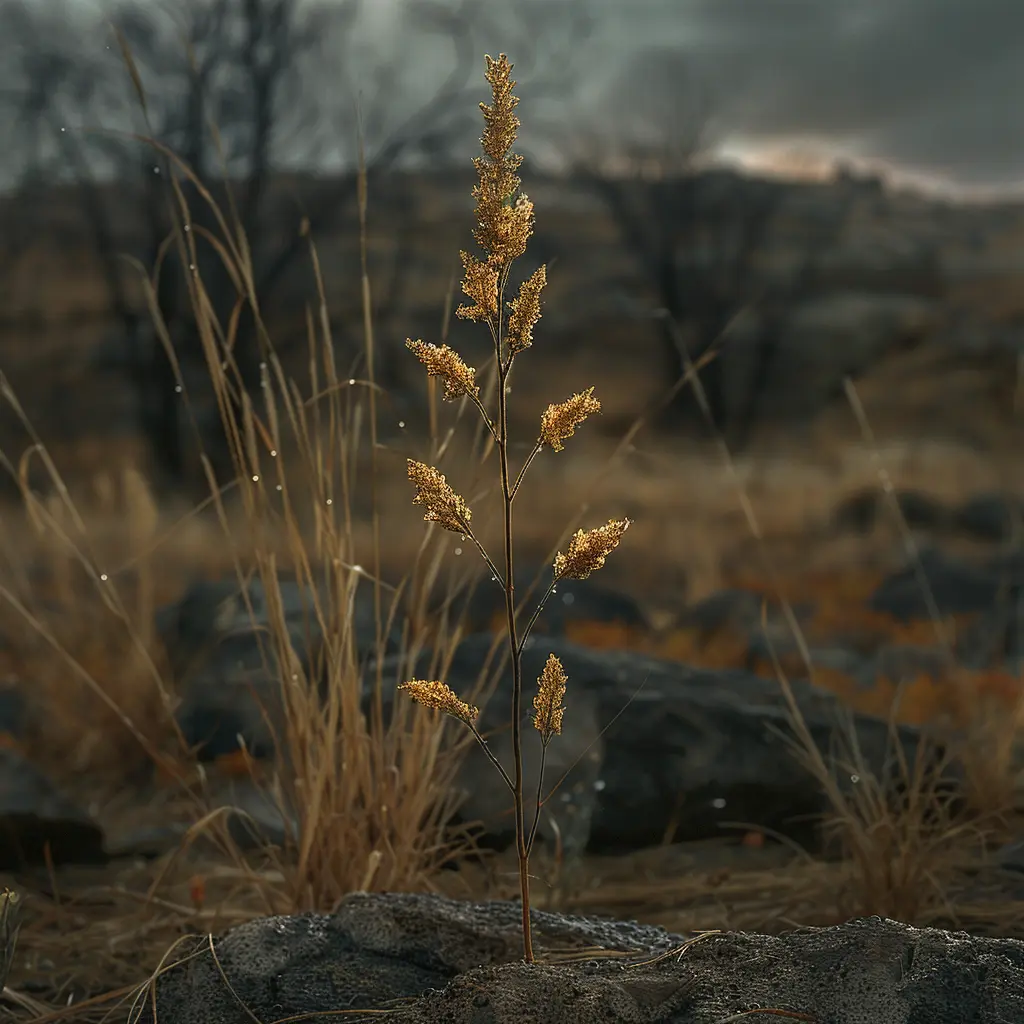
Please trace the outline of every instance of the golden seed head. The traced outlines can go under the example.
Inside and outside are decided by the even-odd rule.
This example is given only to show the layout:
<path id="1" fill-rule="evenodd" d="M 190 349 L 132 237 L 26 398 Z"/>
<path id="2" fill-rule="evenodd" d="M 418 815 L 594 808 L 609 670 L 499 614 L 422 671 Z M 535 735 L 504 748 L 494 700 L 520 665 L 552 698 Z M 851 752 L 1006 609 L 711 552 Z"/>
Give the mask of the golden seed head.
<path id="1" fill-rule="evenodd" d="M 510 353 L 518 353 L 531 346 L 533 341 L 532 332 L 541 315 L 540 295 L 546 284 L 546 266 L 542 265 L 527 279 L 521 283 L 518 296 L 509 303 L 510 311 L 508 322 L 508 341 Z"/>
<path id="2" fill-rule="evenodd" d="M 438 710 L 468 724 L 474 723 L 479 716 L 479 709 L 461 700 L 446 683 L 438 680 L 425 681 L 414 679 L 401 684 L 398 688 L 407 692 L 414 701 L 422 706 Z"/>
<path id="3" fill-rule="evenodd" d="M 464 269 L 462 292 L 476 304 L 472 306 L 465 305 L 458 307 L 455 314 L 461 318 L 478 321 L 492 321 L 498 316 L 498 289 L 499 273 L 496 265 L 485 261 L 480 261 L 467 252 L 460 253 Z"/>
<path id="4" fill-rule="evenodd" d="M 561 734 L 562 717 L 565 709 L 562 705 L 566 691 L 567 677 L 560 661 L 554 654 L 550 654 L 538 681 L 538 690 L 533 702 L 535 711 L 534 726 L 541 735 L 542 743 L 547 744 L 553 735 Z"/>
<path id="5" fill-rule="evenodd" d="M 437 522 L 441 527 L 452 532 L 467 533 L 472 514 L 462 497 L 455 493 L 444 477 L 437 469 L 416 461 L 408 459 L 408 477 L 418 490 L 413 502 L 426 506 L 424 520 Z"/>
<path id="6" fill-rule="evenodd" d="M 480 108 L 484 115 L 485 127 L 482 139 L 483 152 L 494 162 L 499 163 L 504 160 L 515 141 L 520 123 L 513 111 L 520 101 L 512 94 L 517 82 L 511 78 L 512 65 L 503 52 L 497 59 L 485 55 L 486 70 L 485 77 L 492 90 L 492 105 L 480 104 Z"/>
<path id="7" fill-rule="evenodd" d="M 533 205 L 525 195 L 512 200 L 521 184 L 516 172 L 523 158 L 511 152 L 520 123 L 514 112 L 519 100 L 511 93 L 516 83 L 510 76 L 512 66 L 503 53 L 496 61 L 488 55 L 486 77 L 492 89 L 492 104 L 480 104 L 485 124 L 481 143 L 484 156 L 473 159 L 479 182 L 472 189 L 476 201 L 474 237 L 496 268 L 504 267 L 524 253 L 533 225 Z"/>
<path id="8" fill-rule="evenodd" d="M 456 352 L 446 345 L 439 346 L 419 340 L 413 341 L 407 338 L 406 345 L 426 367 L 428 375 L 440 377 L 445 384 L 444 401 L 451 401 L 463 395 L 475 397 L 480 393 L 475 383 L 475 369 L 468 366 Z"/>
<path id="9" fill-rule="evenodd" d="M 582 393 L 578 393 L 561 403 L 548 405 L 541 418 L 541 440 L 557 452 L 563 450 L 563 441 L 574 434 L 575 428 L 584 422 L 590 414 L 600 412 L 601 402 L 593 397 L 593 386 Z"/>
<path id="10" fill-rule="evenodd" d="M 587 579 L 590 574 L 603 566 L 606 558 L 618 544 L 622 536 L 631 524 L 631 519 L 609 520 L 606 526 L 593 529 L 589 531 L 578 530 L 571 540 L 566 554 L 558 553 L 553 564 L 555 578 Z"/>

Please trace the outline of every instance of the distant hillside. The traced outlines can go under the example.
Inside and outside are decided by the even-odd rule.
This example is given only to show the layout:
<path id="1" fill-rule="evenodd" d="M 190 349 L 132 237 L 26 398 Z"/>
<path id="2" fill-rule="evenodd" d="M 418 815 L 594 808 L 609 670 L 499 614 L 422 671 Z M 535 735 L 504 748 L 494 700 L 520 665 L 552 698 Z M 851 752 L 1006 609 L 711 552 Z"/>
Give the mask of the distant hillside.
<path id="1" fill-rule="evenodd" d="M 538 229 L 528 258 L 551 264 L 549 292 L 534 359 L 518 385 L 525 406 L 560 397 L 566 382 L 602 384 L 613 429 L 649 405 L 671 383 L 672 347 L 655 310 L 674 303 L 681 336 L 698 353 L 728 324 L 706 377 L 722 422 L 744 444 L 773 427 L 802 429 L 849 415 L 840 393 L 844 374 L 856 377 L 882 435 L 952 435 L 982 445 L 998 444 L 1017 428 L 1018 368 L 1024 357 L 1024 206 L 956 204 L 885 190 L 878 181 L 847 176 L 824 184 L 768 181 L 717 169 L 680 182 L 614 184 L 535 178 L 524 168 L 524 187 L 538 207 Z M 57 432 L 130 430 L 134 398 L 116 369 L 122 353 L 96 237 L 79 192 L 66 187 L 0 204 L 0 362 L 35 414 Z M 395 176 L 370 182 L 369 257 L 384 375 L 400 407 L 414 412 L 421 389 L 417 368 L 398 350 L 407 335 L 437 338 L 462 248 L 471 247 L 470 176 Z M 354 204 L 347 201 L 327 229 L 312 224 L 340 355 L 355 357 L 361 344 L 358 232 Z M 272 182 L 257 261 L 264 265 L 295 237 L 304 212 L 326 210 L 346 186 L 332 180 L 292 177 Z M 275 337 L 282 348 L 303 338 L 303 308 L 315 298 L 310 262 L 303 242 L 264 307 Z M 145 242 L 144 207 L 130 189 L 110 187 L 96 195 L 117 250 L 139 257 Z M 453 322 L 452 335 L 477 360 L 484 358 L 477 331 Z M 119 269 L 140 312 L 145 310 L 128 260 Z"/>

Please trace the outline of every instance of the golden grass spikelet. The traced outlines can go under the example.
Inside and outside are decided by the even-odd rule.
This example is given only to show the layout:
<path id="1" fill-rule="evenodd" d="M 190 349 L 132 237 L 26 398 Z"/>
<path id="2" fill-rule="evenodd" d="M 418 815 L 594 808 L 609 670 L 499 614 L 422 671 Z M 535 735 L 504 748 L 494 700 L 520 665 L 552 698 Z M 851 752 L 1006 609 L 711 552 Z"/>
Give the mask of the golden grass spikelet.
<path id="1" fill-rule="evenodd" d="M 472 306 L 464 305 L 457 308 L 456 315 L 462 318 L 477 321 L 492 321 L 498 316 L 498 287 L 499 275 L 497 267 L 492 263 L 478 260 L 470 254 L 464 251 L 460 253 L 464 269 L 462 292 L 476 304 Z"/>
<path id="2" fill-rule="evenodd" d="M 406 347 L 416 355 L 426 368 L 429 375 L 441 378 L 445 386 L 443 400 L 451 401 L 463 396 L 475 397 L 479 395 L 479 388 L 475 382 L 475 368 L 469 367 L 455 350 L 446 345 L 440 346 L 418 340 L 407 339 Z"/>
<path id="3" fill-rule="evenodd" d="M 519 295 L 509 303 L 510 311 L 508 322 L 508 341 L 510 353 L 518 353 L 531 346 L 533 342 L 532 332 L 541 315 L 540 295 L 546 284 L 546 265 L 542 265 L 527 279 L 520 284 Z"/>
<path id="4" fill-rule="evenodd" d="M 525 252 L 527 241 L 533 229 L 533 205 L 525 194 L 512 201 L 521 183 L 516 173 L 523 160 L 521 156 L 510 152 L 515 141 L 520 123 L 514 112 L 519 99 L 511 93 L 516 83 L 510 76 L 512 66 L 503 53 L 497 60 L 487 56 L 486 78 L 492 89 L 492 104 L 480 104 L 485 123 L 481 144 L 484 156 L 473 159 L 479 182 L 472 189 L 476 204 L 474 238 L 488 254 L 490 262 L 497 267 L 505 267 Z"/>
<path id="5" fill-rule="evenodd" d="M 420 680 L 414 679 L 401 684 L 398 688 L 407 692 L 414 701 L 422 706 L 438 710 L 468 724 L 474 723 L 479 716 L 479 709 L 461 700 L 447 684 L 438 680 Z"/>
<path id="6" fill-rule="evenodd" d="M 558 552 L 553 564 L 556 579 L 569 578 L 582 580 L 588 578 L 591 573 L 604 566 L 606 557 L 616 547 L 631 523 L 629 519 L 610 520 L 605 526 L 586 531 L 578 530 L 571 540 L 566 554 Z"/>
<path id="7" fill-rule="evenodd" d="M 547 744 L 554 735 L 561 733 L 562 717 L 565 709 L 562 705 L 566 692 L 567 677 L 559 658 L 551 653 L 538 680 L 538 690 L 533 702 L 535 711 L 534 726 L 541 735 L 542 743 Z"/>
<path id="8" fill-rule="evenodd" d="M 595 388 L 591 387 L 584 392 L 575 394 L 564 402 L 549 405 L 542 415 L 540 436 L 542 441 L 550 446 L 556 452 L 564 450 L 563 441 L 574 434 L 575 428 L 584 422 L 589 415 L 600 412 L 601 406 L 600 401 L 592 397 Z"/>
<path id="9" fill-rule="evenodd" d="M 513 92 L 517 82 L 511 78 L 512 65 L 503 52 L 497 59 L 485 55 L 486 68 L 485 77 L 492 90 L 492 105 L 481 103 L 480 108 L 484 117 L 485 127 L 482 140 L 483 151 L 495 163 L 502 163 L 516 139 L 520 121 L 513 112 L 519 101 Z"/>
<path id="10" fill-rule="evenodd" d="M 457 533 L 467 533 L 472 513 L 463 498 L 455 493 L 442 474 L 437 469 L 409 458 L 408 463 L 408 478 L 417 487 L 417 493 L 412 502 L 426 506 L 424 520 L 437 522 L 444 529 Z"/>

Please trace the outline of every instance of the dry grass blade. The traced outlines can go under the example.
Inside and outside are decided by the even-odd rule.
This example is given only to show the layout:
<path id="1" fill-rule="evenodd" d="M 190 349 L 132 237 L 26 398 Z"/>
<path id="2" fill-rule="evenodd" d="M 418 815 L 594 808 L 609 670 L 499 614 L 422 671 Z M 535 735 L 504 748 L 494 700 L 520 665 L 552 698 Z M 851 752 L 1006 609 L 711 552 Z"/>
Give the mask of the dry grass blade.
<path id="1" fill-rule="evenodd" d="M 0 895 L 0 993 L 5 987 L 14 957 L 22 915 L 23 907 L 20 895 L 6 888 Z"/>
<path id="2" fill-rule="evenodd" d="M 744 1011 L 719 1020 L 716 1024 L 726 1024 L 759 1015 L 768 1015 L 815 1024 L 816 1018 L 809 1014 L 777 1008 L 758 1008 Z"/>

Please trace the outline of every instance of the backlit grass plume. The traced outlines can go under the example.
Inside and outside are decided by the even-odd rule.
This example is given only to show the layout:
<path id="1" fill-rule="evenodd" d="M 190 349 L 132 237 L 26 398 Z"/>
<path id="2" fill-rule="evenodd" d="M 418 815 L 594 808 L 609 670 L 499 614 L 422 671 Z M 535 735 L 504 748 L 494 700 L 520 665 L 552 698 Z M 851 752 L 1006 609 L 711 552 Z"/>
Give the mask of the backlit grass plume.
<path id="1" fill-rule="evenodd" d="M 486 58 L 486 78 L 492 89 L 492 104 L 481 104 L 484 120 L 482 155 L 473 160 L 477 175 L 474 237 L 484 256 L 462 252 L 463 292 L 471 302 L 457 309 L 458 316 L 486 324 L 491 334 L 498 381 L 494 415 L 482 402 L 474 371 L 452 348 L 408 340 L 407 346 L 425 366 L 428 374 L 442 380 L 445 400 L 468 399 L 478 408 L 494 441 L 498 456 L 504 515 L 504 569 L 499 568 L 471 530 L 471 510 L 437 469 L 409 459 L 408 474 L 417 491 L 414 501 L 425 506 L 424 518 L 473 541 L 505 595 L 507 629 L 513 679 L 512 716 L 514 771 L 510 775 L 491 752 L 476 726 L 478 710 L 465 703 L 442 681 L 412 680 L 400 686 L 414 701 L 457 718 L 470 729 L 513 794 L 521 894 L 524 955 L 527 962 L 534 961 L 530 920 L 529 860 L 542 807 L 544 759 L 549 742 L 561 732 L 568 678 L 558 658 L 551 654 L 538 681 L 533 723 L 542 738 L 540 778 L 531 828 L 527 828 L 522 750 L 522 653 L 530 633 L 557 582 L 565 578 L 584 579 L 601 567 L 630 524 L 628 519 L 616 520 L 590 531 L 580 530 L 571 540 L 567 553 L 556 556 L 550 583 L 522 632 L 517 621 L 513 572 L 513 503 L 526 472 L 545 445 L 558 453 L 580 425 L 602 407 L 590 388 L 546 409 L 542 415 L 537 440 L 514 478 L 510 469 L 507 408 L 508 384 L 516 358 L 532 346 L 547 279 L 544 265 L 521 282 L 516 297 L 505 301 L 512 263 L 524 254 L 534 225 L 534 207 L 525 195 L 518 194 L 521 157 L 511 152 L 519 127 L 510 62 L 504 56 Z"/>

